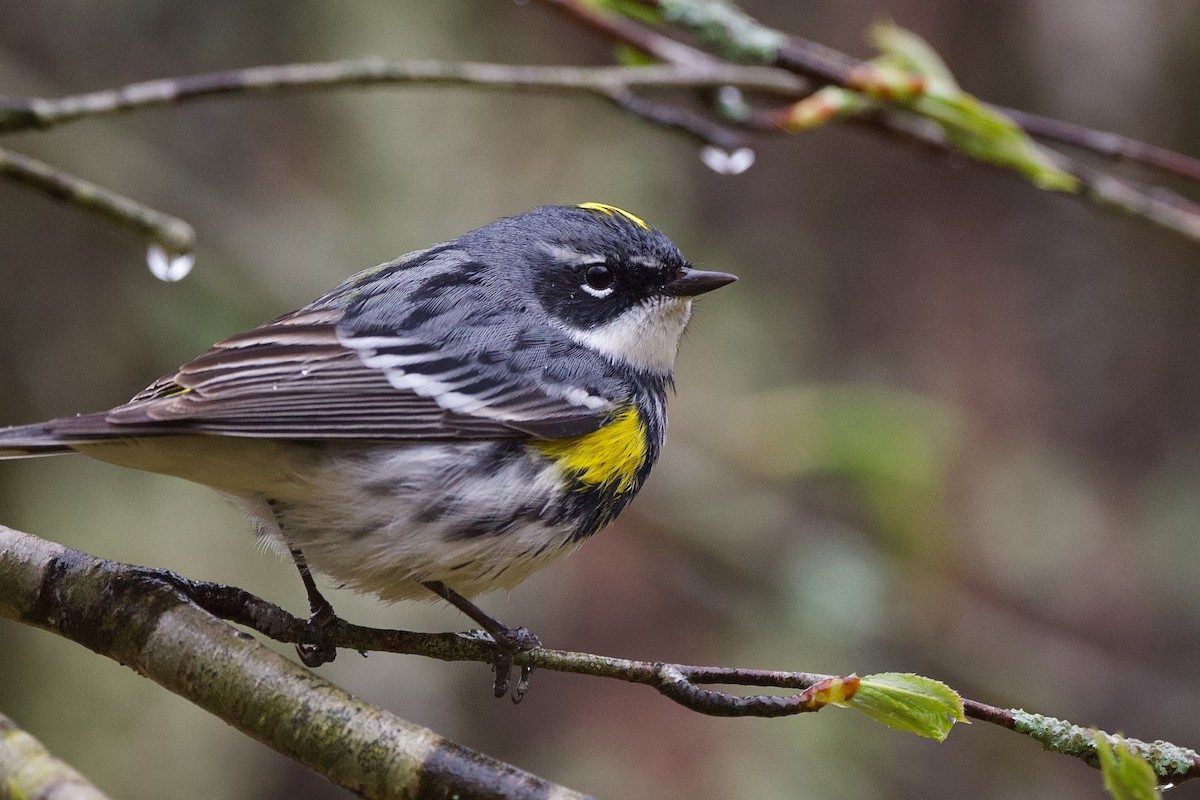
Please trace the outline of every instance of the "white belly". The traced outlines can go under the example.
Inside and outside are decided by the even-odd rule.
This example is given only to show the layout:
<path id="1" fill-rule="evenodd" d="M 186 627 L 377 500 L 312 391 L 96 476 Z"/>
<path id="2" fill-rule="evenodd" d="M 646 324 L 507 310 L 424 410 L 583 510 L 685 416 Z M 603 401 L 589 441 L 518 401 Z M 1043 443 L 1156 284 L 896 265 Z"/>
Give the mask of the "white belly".
<path id="1" fill-rule="evenodd" d="M 349 456 L 345 448 L 335 449 L 305 472 L 303 485 L 274 504 L 258 498 L 234 497 L 259 524 L 260 530 L 285 552 L 288 545 L 301 548 L 310 567 L 360 591 L 374 593 L 386 601 L 433 597 L 421 582 L 440 581 L 466 596 L 515 586 L 537 569 L 574 550 L 580 541 L 572 538 L 573 527 L 562 516 L 562 505 L 554 499 L 561 477 L 557 468 L 547 461 L 524 458 L 501 461 L 491 456 L 495 444 L 461 444 L 451 448 L 437 445 L 412 445 L 390 449 L 374 448 Z"/>

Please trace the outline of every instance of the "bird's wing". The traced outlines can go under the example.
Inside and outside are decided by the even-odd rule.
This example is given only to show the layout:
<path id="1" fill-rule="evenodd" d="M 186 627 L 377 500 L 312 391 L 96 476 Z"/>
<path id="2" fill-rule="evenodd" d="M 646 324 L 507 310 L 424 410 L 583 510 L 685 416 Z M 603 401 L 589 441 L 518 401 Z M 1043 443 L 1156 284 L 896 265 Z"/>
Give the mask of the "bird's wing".
<path id="1" fill-rule="evenodd" d="M 524 366 L 495 361 L 485 349 L 475 353 L 464 347 L 445 347 L 399 335 L 357 334 L 338 328 L 345 309 L 326 306 L 302 310 L 216 344 L 209 351 L 151 385 L 127 403 L 108 412 L 54 421 L 54 432 L 62 438 L 198 432 L 251 437 L 416 440 L 534 436 L 556 439 L 596 430 L 611 417 L 615 402 L 582 389 L 540 380 Z"/>

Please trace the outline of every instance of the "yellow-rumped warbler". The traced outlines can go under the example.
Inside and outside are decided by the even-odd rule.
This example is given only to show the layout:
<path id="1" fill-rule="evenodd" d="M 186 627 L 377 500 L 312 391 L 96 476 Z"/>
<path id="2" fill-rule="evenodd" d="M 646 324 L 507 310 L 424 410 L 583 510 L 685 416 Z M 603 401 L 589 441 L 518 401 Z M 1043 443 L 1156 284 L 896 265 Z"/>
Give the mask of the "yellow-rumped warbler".
<path id="1" fill-rule="evenodd" d="M 0 458 L 76 451 L 114 464 L 182 477 L 215 488 L 243 507 L 263 537 L 297 561 L 315 613 L 328 609 L 305 564 L 345 585 L 395 602 L 435 591 L 483 623 L 463 597 L 516 584 L 611 522 L 641 487 L 662 447 L 666 425 L 665 402 L 678 342 L 691 313 L 691 298 L 736 280 L 732 275 L 693 269 L 672 242 L 637 216 L 611 205 L 589 204 L 537 208 L 359 273 L 319 299 L 260 327 L 226 339 L 113 410 L 0 430 Z M 316 663 L 333 657 L 301 651 Z"/>

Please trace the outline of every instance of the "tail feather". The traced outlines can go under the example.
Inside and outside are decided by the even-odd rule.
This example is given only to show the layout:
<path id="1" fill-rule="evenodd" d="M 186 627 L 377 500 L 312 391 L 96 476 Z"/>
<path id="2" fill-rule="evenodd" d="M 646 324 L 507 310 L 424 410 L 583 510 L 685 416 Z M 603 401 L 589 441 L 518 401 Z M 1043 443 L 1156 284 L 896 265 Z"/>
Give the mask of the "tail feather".
<path id="1" fill-rule="evenodd" d="M 73 452 L 74 446 L 122 435 L 120 431 L 105 421 L 106 413 L 95 413 L 25 425 L 0 428 L 0 459 L 62 454 Z"/>
<path id="2" fill-rule="evenodd" d="M 37 423 L 0 429 L 0 459 L 60 454 L 71 452 L 71 448 L 55 435 L 46 423 Z"/>

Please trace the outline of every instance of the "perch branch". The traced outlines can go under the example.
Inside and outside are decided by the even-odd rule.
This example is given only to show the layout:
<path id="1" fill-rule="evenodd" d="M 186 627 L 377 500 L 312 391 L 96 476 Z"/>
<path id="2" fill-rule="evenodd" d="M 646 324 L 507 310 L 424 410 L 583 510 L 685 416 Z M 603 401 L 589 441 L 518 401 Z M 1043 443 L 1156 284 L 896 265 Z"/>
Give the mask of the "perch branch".
<path id="1" fill-rule="evenodd" d="M 382 780 L 420 780 L 432 746 L 440 780 L 466 780 L 451 767 L 469 756 L 467 751 L 345 695 L 342 691 L 217 621 L 217 616 L 244 625 L 280 642 L 304 642 L 309 634 L 306 622 L 241 589 L 185 579 L 165 572 L 109 562 L 0 526 L 0 616 L 50 630 L 119 660 L 284 753 L 298 758 L 342 785 L 378 785 Z M 856 679 L 800 672 L 668 664 L 541 648 L 514 654 L 515 665 L 614 679 L 650 686 L 674 701 L 707 715 L 770 717 L 817 711 L 826 704 L 821 690 L 837 683 L 853 692 Z M 448 661 L 492 662 L 492 642 L 484 633 L 419 633 L 366 628 L 335 619 L 321 630 L 328 641 L 349 650 L 417 654 Z M 964 699 L 965 716 L 1026 735 L 1048 748 L 1096 765 L 1095 732 L 1052 718 Z M 1200 754 L 1166 742 L 1147 743 L 1131 739 L 1125 743 L 1151 762 L 1161 779 L 1177 782 L 1200 776 Z M 291 713 L 277 706 L 264 710 L 263 696 L 280 692 L 322 721 L 310 737 L 283 722 Z M 523 787 L 538 779 L 472 753 L 498 779 Z M 709 685 L 753 686 L 794 691 L 789 695 L 741 695 L 702 688 Z M 355 757 L 330 766 L 322 749 L 326 736 L 344 741 Z M 379 736 L 389 739 L 387 758 L 378 764 L 364 758 L 380 754 Z M 339 703 L 349 704 L 357 714 L 335 714 Z M 255 721 L 269 710 L 273 714 L 265 724 Z M 360 773 L 371 764 L 369 777 Z"/>
<path id="2" fill-rule="evenodd" d="M 367 798 L 437 797 L 581 800 L 583 796 L 450 741 L 359 700 L 210 615 L 167 586 L 147 580 L 147 571 L 114 564 L 0 526 L 0 617 L 18 620 L 59 634 L 118 661 L 203 708 L 265 744 L 319 772 L 333 782 Z"/>

